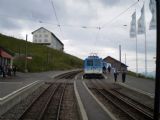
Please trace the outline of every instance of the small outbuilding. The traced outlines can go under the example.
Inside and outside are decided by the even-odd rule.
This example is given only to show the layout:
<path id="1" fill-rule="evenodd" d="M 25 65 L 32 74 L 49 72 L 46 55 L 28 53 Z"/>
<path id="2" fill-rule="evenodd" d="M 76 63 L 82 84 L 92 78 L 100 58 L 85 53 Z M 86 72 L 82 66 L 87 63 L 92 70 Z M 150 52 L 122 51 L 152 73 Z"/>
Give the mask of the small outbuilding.
<path id="1" fill-rule="evenodd" d="M 119 71 L 123 70 L 127 70 L 127 67 L 129 67 L 125 64 L 115 59 L 110 56 L 107 56 L 107 57 L 103 59 L 105 62 L 106 60 L 106 62 L 111 64 L 112 68 L 115 68 Z"/>
<path id="2" fill-rule="evenodd" d="M 0 46 L 0 65 L 2 66 L 11 65 L 12 67 L 13 61 L 13 54 L 3 47 Z"/>

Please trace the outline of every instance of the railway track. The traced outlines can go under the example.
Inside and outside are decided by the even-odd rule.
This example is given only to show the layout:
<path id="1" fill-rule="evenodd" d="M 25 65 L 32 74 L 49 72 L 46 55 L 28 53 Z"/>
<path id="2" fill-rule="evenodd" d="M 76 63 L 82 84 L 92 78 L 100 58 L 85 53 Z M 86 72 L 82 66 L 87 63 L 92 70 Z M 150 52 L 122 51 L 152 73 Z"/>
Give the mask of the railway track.
<path id="1" fill-rule="evenodd" d="M 41 86 L 41 90 L 38 92 L 39 91 L 35 91 L 35 94 L 29 96 L 29 98 L 23 100 L 18 104 L 8 111 L 8 112 L 1 116 L 0 117 L 1 120 L 63 120 L 67 119 L 72 120 L 79 120 L 79 116 L 77 108 L 76 99 L 74 93 L 73 81 L 74 77 L 81 71 L 75 71 L 63 74 L 62 74 L 56 77 L 57 78 L 53 81 L 51 81 L 45 82 L 45 84 Z"/>
<path id="2" fill-rule="evenodd" d="M 41 94 L 28 106 L 20 117 L 19 120 L 60 120 L 62 108 L 63 99 L 65 94 L 65 90 L 68 85 L 71 85 L 71 83 L 68 83 L 68 79 L 72 79 L 76 76 L 75 75 L 79 73 L 77 70 L 76 72 L 72 72 L 63 74 L 58 76 L 56 82 L 53 83 L 48 82 L 48 88 Z M 60 79 L 67 79 L 66 81 L 62 83 L 57 82 Z"/>
<path id="3" fill-rule="evenodd" d="M 20 120 L 35 119 L 39 118 L 39 115 L 43 114 L 43 110 L 44 111 L 46 106 L 48 105 L 51 100 L 51 99 L 57 90 L 60 86 L 60 84 L 54 85 L 56 84 L 50 84 L 50 86 L 38 97 L 32 102 L 34 103 L 32 103 L 28 106 L 19 119 Z"/>
<path id="4" fill-rule="evenodd" d="M 56 79 L 73 79 L 75 76 L 76 75 L 82 71 L 72 71 L 74 72 L 70 72 L 59 75 L 54 78 Z"/>
<path id="5" fill-rule="evenodd" d="M 128 120 L 132 119 L 130 120 L 153 120 L 153 110 L 150 108 L 142 104 L 137 101 L 136 101 L 131 98 L 130 98 L 119 92 L 115 89 L 105 89 L 105 87 L 101 84 L 103 83 L 98 82 L 92 81 L 93 86 L 94 86 L 93 90 L 97 92 L 96 93 L 103 97 L 105 100 L 109 101 L 110 104 L 116 108 L 117 108 L 122 112 L 123 112 L 126 117 L 124 118 L 127 118 Z M 103 88 L 99 89 L 99 87 L 100 86 Z"/>
<path id="6" fill-rule="evenodd" d="M 49 101 L 48 104 L 46 104 L 43 110 L 38 119 L 39 120 L 59 120 L 60 118 L 61 108 L 64 95 L 65 90 L 67 83 L 64 84 L 59 86 L 59 87 L 54 95 L 51 100 L 47 100 Z"/>

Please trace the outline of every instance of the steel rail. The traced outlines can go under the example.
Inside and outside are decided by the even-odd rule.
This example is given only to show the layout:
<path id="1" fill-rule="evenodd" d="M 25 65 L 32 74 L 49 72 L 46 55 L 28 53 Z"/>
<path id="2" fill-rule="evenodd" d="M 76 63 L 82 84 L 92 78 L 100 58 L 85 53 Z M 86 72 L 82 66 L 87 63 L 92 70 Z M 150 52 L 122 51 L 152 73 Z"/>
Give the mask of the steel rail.
<path id="1" fill-rule="evenodd" d="M 136 105 L 131 102 L 126 100 L 122 97 L 121 96 L 117 96 L 118 94 L 113 93 L 115 92 L 108 91 L 104 89 L 104 91 L 116 98 L 123 102 L 129 106 L 134 109 L 139 113 L 143 115 L 147 120 L 153 120 L 153 116 L 152 115 L 148 113 L 143 110 L 141 110 L 143 109 L 136 106 Z"/>
<path id="2" fill-rule="evenodd" d="M 49 88 L 47 88 L 35 99 L 34 100 L 24 111 L 18 120 L 22 120 L 24 116 L 29 110 L 33 105 L 34 104 L 41 98 L 41 96 L 45 94 L 49 89 L 50 88 L 51 88 L 53 84 L 51 84 L 47 87 Z"/>
<path id="3" fill-rule="evenodd" d="M 152 108 L 141 103 L 135 100 L 120 92 L 114 89 L 111 90 L 117 93 L 115 94 L 119 94 L 119 95 L 124 97 L 125 98 L 129 100 L 139 106 L 136 106 L 141 108 L 139 109 L 143 109 L 141 110 L 145 112 L 148 111 L 147 113 L 151 115 L 149 116 L 153 116 L 153 109 Z M 144 111 L 144 109 L 145 109 L 145 110 Z"/>
<path id="4" fill-rule="evenodd" d="M 31 108 L 43 95 L 47 93 L 48 90 L 52 87 L 55 82 L 56 84 L 59 79 L 57 79 L 54 83 L 49 85 L 48 88 L 47 88 L 37 97 L 33 100 L 31 104 L 27 107 L 19 118 L 18 120 L 20 120 L 24 119 L 25 115 L 28 113 Z M 60 85 L 61 84 L 57 85 L 55 89 L 54 88 L 53 92 L 51 92 L 47 101 L 44 105 L 43 109 L 41 110 L 39 115 L 41 116 L 38 116 L 37 120 L 42 120 L 46 110 L 47 110 L 49 104 L 52 98 L 60 86 Z M 72 77 L 71 78 L 77 74 L 78 73 L 80 72 L 78 71 L 74 72 L 76 71 L 72 72 L 71 72 L 60 75 L 57 77 L 60 77 L 60 79 L 63 78 L 68 78 Z M 67 82 L 66 82 L 60 99 L 59 106 L 57 112 L 58 110 L 58 114 L 57 115 L 59 119 L 61 106 L 62 103 L 65 90 L 65 88 L 67 84 Z"/>
<path id="5" fill-rule="evenodd" d="M 60 84 L 56 86 L 56 87 L 51 94 L 48 99 L 44 107 L 41 112 L 39 118 L 38 116 L 37 120 L 42 120 L 47 109 L 53 97 L 59 88 L 60 88 L 61 84 L 60 82 Z"/>
<path id="6" fill-rule="evenodd" d="M 77 74 L 81 72 L 82 71 L 71 71 L 73 72 L 69 72 L 61 74 L 55 77 L 55 79 L 61 79 L 66 78 L 64 79 L 72 78 Z"/>
<path id="7" fill-rule="evenodd" d="M 95 90 L 99 92 L 97 93 L 100 93 L 105 99 L 109 100 L 112 104 L 123 112 L 132 119 L 135 120 L 137 120 L 137 118 L 133 115 L 129 113 L 122 108 L 114 102 L 113 101 L 112 99 L 107 96 L 101 91 L 96 88 L 93 89 L 97 89 Z"/>
<path id="8" fill-rule="evenodd" d="M 112 102 L 114 101 L 103 93 L 103 92 L 96 88 L 94 88 L 95 90 L 107 100 L 110 100 L 108 101 L 112 103 L 112 105 L 113 105 L 117 108 L 119 109 L 129 117 L 134 120 L 137 120 L 136 117 L 131 114 L 130 114 L 126 111 L 123 109 L 118 105 L 114 102 Z M 95 85 L 93 86 L 96 86 L 93 82 L 91 83 Z"/>
<path id="9" fill-rule="evenodd" d="M 136 105 L 132 102 L 128 101 L 121 96 L 120 96 L 117 94 L 111 91 L 104 89 L 102 90 L 104 91 L 113 97 L 118 99 L 120 101 L 127 105 L 138 112 L 138 113 L 142 115 L 148 120 L 153 120 L 153 115 L 152 115 L 141 108 L 140 107 L 136 107 L 138 106 Z M 92 83 L 95 85 L 93 82 Z M 102 93 L 101 90 L 100 92 Z M 104 95 L 106 96 L 105 93 Z"/>
<path id="10" fill-rule="evenodd" d="M 125 95 L 114 89 L 108 90 L 105 89 L 105 87 L 103 87 L 105 91 L 110 93 L 111 94 L 112 94 L 118 98 L 119 99 L 120 99 L 128 104 L 133 108 L 134 106 L 134 109 L 138 110 L 139 112 L 146 116 L 148 116 L 149 119 L 153 119 L 153 109 L 152 109 L 149 107 L 143 104 L 142 104 L 139 102 Z M 101 83 L 99 82 L 96 82 L 102 85 L 100 86 L 105 86 Z"/>
<path id="11" fill-rule="evenodd" d="M 67 84 L 67 82 L 66 82 L 62 93 L 60 99 L 58 107 L 58 110 L 56 120 L 60 120 L 60 114 L 62 103 L 64 96 L 65 91 Z"/>

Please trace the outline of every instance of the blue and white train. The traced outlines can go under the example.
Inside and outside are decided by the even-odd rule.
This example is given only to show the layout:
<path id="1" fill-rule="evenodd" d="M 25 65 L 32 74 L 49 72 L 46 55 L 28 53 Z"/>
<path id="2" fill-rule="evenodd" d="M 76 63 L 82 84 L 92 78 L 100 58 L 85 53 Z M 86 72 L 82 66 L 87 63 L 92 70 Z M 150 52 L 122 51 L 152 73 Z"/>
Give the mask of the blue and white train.
<path id="1" fill-rule="evenodd" d="M 103 59 L 98 57 L 99 56 L 88 56 L 84 61 L 84 77 L 83 75 L 84 78 L 93 76 L 97 77 L 98 76 L 102 76 L 103 72 L 103 68 L 104 62 L 103 64 Z"/>

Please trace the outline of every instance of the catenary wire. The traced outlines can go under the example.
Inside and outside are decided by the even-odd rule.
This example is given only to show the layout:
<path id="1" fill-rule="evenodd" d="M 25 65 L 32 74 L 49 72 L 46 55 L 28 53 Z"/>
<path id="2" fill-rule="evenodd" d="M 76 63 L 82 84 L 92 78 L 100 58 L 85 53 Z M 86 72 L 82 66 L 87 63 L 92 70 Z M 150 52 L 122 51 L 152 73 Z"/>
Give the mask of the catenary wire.
<path id="1" fill-rule="evenodd" d="M 61 34 L 61 35 L 63 39 L 63 35 L 60 23 L 57 15 L 56 10 L 54 5 L 53 0 L 50 0 L 53 10 L 54 13 L 58 24 L 57 26 L 59 27 Z"/>
<path id="2" fill-rule="evenodd" d="M 114 17 L 109 21 L 101 26 L 101 28 L 105 28 L 106 25 L 111 23 L 117 19 L 131 8 L 136 5 L 139 1 L 139 0 L 135 2 L 128 7 L 126 8 L 128 9 L 126 9 L 116 16 Z"/>

